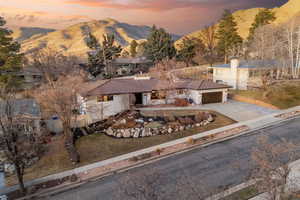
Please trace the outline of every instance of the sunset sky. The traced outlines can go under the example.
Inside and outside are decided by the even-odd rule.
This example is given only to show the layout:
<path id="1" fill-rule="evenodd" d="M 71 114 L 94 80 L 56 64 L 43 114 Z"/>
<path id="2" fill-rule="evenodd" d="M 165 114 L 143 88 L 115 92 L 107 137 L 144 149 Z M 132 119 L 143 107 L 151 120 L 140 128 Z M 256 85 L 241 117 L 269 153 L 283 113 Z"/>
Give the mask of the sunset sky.
<path id="1" fill-rule="evenodd" d="M 191 32 L 200 28 L 205 25 L 210 24 L 218 19 L 222 13 L 223 9 L 230 9 L 232 10 L 256 7 L 271 7 L 280 6 L 289 0 L 0 0 L 0 14 L 7 18 L 8 24 L 12 26 L 39 26 L 44 27 L 59 28 L 76 23 L 93 19 L 113 18 L 119 21 L 133 24 L 146 25 L 156 24 L 165 28 L 169 31 L 174 33 L 181 34 Z"/>

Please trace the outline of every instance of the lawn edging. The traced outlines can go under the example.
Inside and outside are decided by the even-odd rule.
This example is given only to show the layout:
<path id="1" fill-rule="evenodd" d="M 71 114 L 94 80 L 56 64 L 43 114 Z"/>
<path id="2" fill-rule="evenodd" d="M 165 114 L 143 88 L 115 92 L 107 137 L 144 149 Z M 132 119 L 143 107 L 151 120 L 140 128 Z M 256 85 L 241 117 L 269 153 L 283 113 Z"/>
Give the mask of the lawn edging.
<path id="1" fill-rule="evenodd" d="M 85 173 L 90 170 L 97 168 L 105 167 L 111 165 L 115 165 L 116 163 L 126 161 L 134 157 L 141 156 L 148 153 L 152 153 L 157 151 L 157 149 L 164 149 L 171 148 L 177 145 L 185 145 L 186 148 L 187 141 L 191 138 L 196 141 L 214 135 L 225 134 L 225 137 L 217 139 L 216 141 L 210 141 L 206 143 L 197 144 L 193 145 L 189 145 L 188 148 L 180 149 L 182 151 L 196 147 L 201 146 L 205 146 L 222 141 L 236 137 L 246 134 L 250 131 L 255 130 L 255 125 L 257 129 L 263 128 L 282 121 L 286 121 L 288 119 L 276 118 L 275 117 L 279 113 L 270 115 L 254 120 L 246 122 L 242 122 L 234 124 L 224 127 L 205 132 L 179 139 L 169 142 L 151 147 L 109 159 L 92 164 L 81 167 L 56 174 L 51 175 L 30 181 L 26 182 L 25 185 L 26 187 L 47 182 L 48 181 L 59 179 L 76 174 Z M 0 194 L 5 194 L 9 193 L 18 189 L 17 185 L 9 187 L 0 190 Z M 130 166 L 125 167 L 130 168 L 143 163 L 135 162 Z M 117 171 L 122 169 L 119 167 L 113 169 L 109 168 L 109 172 Z M 290 112 L 293 110 L 300 110 L 300 107 L 294 107 L 296 108 L 286 110 Z M 147 160 L 143 160 L 143 162 L 159 158 L 157 157 Z M 234 129 L 233 134 L 227 134 Z M 262 123 L 262 119 L 266 121 L 266 123 Z M 241 127 L 241 132 L 237 131 Z M 247 129 L 244 128 L 247 126 Z M 166 156 L 171 154 L 167 154 Z M 174 154 L 174 152 L 171 153 Z"/>

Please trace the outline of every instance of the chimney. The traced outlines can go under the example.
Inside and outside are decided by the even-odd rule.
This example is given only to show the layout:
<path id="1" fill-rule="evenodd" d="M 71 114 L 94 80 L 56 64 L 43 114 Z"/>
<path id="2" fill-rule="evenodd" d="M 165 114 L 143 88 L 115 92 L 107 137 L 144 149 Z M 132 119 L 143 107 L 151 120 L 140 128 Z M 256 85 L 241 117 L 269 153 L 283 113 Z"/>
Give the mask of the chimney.
<path id="1" fill-rule="evenodd" d="M 231 68 L 232 84 L 233 89 L 238 89 L 238 70 L 239 64 L 240 66 L 239 59 L 235 57 L 231 59 L 230 68 Z"/>

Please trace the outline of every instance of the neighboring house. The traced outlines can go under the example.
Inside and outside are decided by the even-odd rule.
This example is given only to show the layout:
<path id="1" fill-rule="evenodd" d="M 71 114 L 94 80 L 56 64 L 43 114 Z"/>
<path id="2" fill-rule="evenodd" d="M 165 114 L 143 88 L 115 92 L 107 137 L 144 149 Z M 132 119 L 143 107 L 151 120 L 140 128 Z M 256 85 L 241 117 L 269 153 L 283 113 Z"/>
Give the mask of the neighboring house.
<path id="1" fill-rule="evenodd" d="M 207 80 L 192 81 L 186 80 L 182 80 L 171 82 L 156 79 L 148 77 L 134 77 L 136 78 L 120 79 L 112 79 L 89 91 L 81 95 L 80 99 L 82 106 L 81 113 L 87 116 L 88 120 L 88 123 L 93 123 L 104 119 L 130 109 L 132 106 L 139 105 L 145 106 L 174 103 L 176 98 L 183 99 L 187 99 L 191 102 L 197 105 L 212 103 L 223 103 L 227 102 L 228 90 L 230 86 L 220 84 Z"/>
<path id="2" fill-rule="evenodd" d="M 19 72 L 15 75 L 18 76 L 22 81 L 22 87 L 25 89 L 30 89 L 41 84 L 43 78 L 43 74 L 39 69 L 30 67 L 25 67 L 27 68 L 24 68 Z"/>
<path id="3" fill-rule="evenodd" d="M 275 60 L 263 60 L 245 61 L 241 61 L 236 58 L 232 59 L 230 64 L 217 65 L 212 67 L 213 71 L 213 81 L 217 83 L 222 83 L 230 86 L 234 89 L 243 90 L 247 90 L 248 88 L 257 87 L 261 86 L 262 82 L 261 77 L 263 71 L 268 70 L 274 71 L 274 75 L 275 75 L 278 64 Z"/>
<path id="4" fill-rule="evenodd" d="M 13 115 L 18 117 L 22 120 L 24 121 L 24 125 L 25 131 L 28 130 L 28 133 L 32 131 L 30 129 L 34 128 L 37 131 L 35 132 L 40 134 L 41 129 L 40 125 L 41 119 L 41 114 L 40 107 L 34 99 L 17 99 L 10 103 L 12 108 L 12 111 Z M 2 116 L 6 115 L 5 111 L 7 106 L 6 107 L 6 102 L 2 101 L 0 101 L 0 116 Z M 29 121 L 30 125 L 31 126 L 27 126 Z"/>
<path id="5" fill-rule="evenodd" d="M 142 72 L 143 73 L 148 72 L 148 69 L 153 66 L 153 62 L 144 57 L 139 57 L 137 58 L 117 58 L 112 61 L 108 65 L 108 70 L 117 75 L 117 76 L 132 75 Z"/>

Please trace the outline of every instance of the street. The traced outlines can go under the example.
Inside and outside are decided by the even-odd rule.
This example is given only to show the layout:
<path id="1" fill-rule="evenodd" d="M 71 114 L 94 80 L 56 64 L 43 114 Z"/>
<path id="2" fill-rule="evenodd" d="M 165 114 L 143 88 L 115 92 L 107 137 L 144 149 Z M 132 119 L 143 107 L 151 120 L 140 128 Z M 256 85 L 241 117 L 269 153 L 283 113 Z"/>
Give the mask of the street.
<path id="1" fill-rule="evenodd" d="M 201 185 L 205 185 L 206 191 L 216 191 L 220 188 L 229 187 L 240 184 L 245 181 L 251 171 L 251 160 L 250 156 L 252 148 L 256 146 L 256 142 L 259 135 L 263 135 L 268 136 L 271 143 L 275 143 L 279 142 L 283 139 L 291 141 L 295 144 L 300 144 L 300 119 L 298 118 L 281 123 L 258 131 L 254 131 L 249 134 L 203 148 L 196 149 L 180 154 L 169 157 L 139 168 L 132 169 L 127 172 L 113 175 L 94 182 L 88 183 L 78 188 L 64 192 L 48 198 L 46 199 L 57 200 L 106 200 L 117 199 L 115 195 L 118 189 L 118 180 L 125 175 L 139 170 L 156 169 L 167 177 L 167 182 L 164 187 L 174 189 L 172 185 L 175 179 L 181 177 L 183 173 L 195 183 Z"/>

